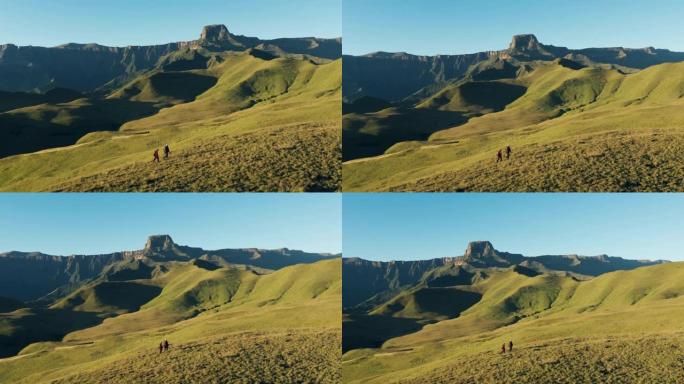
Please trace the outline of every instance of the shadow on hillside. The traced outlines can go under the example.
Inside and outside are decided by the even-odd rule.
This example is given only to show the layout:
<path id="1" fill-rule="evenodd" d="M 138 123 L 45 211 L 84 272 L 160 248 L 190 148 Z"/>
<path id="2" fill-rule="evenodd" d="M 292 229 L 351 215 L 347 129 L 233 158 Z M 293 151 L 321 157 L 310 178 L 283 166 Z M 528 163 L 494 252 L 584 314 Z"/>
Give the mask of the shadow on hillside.
<path id="1" fill-rule="evenodd" d="M 461 112 L 435 110 L 431 109 L 397 108 L 390 108 L 378 112 L 366 114 L 348 114 L 343 116 L 343 161 L 380 155 L 393 145 L 399 142 L 416 140 L 421 141 L 428 139 L 431 134 L 437 131 L 464 124 L 468 120 Z"/>
<path id="2" fill-rule="evenodd" d="M 62 309 L 34 308 L 36 309 L 23 309 L 10 313 L 0 314 L 0 327 L 3 331 L 0 335 L 0 358 L 15 356 L 24 348 L 30 344 L 37 342 L 52 341 L 60 341 L 67 333 L 97 325 L 103 322 L 105 318 L 91 312 L 78 312 Z"/>
<path id="3" fill-rule="evenodd" d="M 43 104 L 27 110 L 9 112 L 0 114 L 0 158 L 18 154 L 35 152 L 41 150 L 72 145 L 88 133 L 100 131 L 116 131 L 126 122 L 153 115 L 160 109 L 151 103 L 125 100 L 96 99 L 90 99 L 83 103 L 77 104 Z"/>
<path id="4" fill-rule="evenodd" d="M 379 315 L 357 315 L 347 314 L 344 318 L 342 326 L 343 334 L 342 347 L 343 353 L 353 349 L 366 348 L 379 348 L 386 340 L 419 331 L 425 325 L 432 322 L 426 321 L 421 321 L 417 319 L 397 318 Z"/>

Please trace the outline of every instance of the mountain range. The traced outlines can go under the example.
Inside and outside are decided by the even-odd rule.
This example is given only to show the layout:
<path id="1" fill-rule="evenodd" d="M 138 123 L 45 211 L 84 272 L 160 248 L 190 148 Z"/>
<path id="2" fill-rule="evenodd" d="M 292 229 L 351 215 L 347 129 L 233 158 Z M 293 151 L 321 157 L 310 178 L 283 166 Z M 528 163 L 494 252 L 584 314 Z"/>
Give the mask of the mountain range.
<path id="1" fill-rule="evenodd" d="M 358 258 L 343 258 L 343 274 L 345 282 L 343 289 L 343 306 L 348 309 L 357 306 L 365 307 L 386 299 L 409 286 L 426 281 L 430 286 L 455 285 L 465 277 L 468 281 L 473 275 L 473 271 L 491 268 L 514 268 L 516 271 L 534 276 L 546 273 L 562 272 L 581 279 L 620 270 L 629 270 L 645 266 L 660 264 L 667 261 L 633 260 L 603 255 L 594 256 L 564 255 L 547 255 L 528 257 L 519 254 L 497 251 L 489 241 L 475 241 L 469 243 L 462 256 L 440 258 L 424 260 L 400 261 L 371 261 Z"/>
<path id="2" fill-rule="evenodd" d="M 564 59 L 586 66 L 597 64 L 609 64 L 619 68 L 632 68 L 641 69 L 658 64 L 684 61 L 684 53 L 650 47 L 636 49 L 619 47 L 575 49 L 542 44 L 534 34 L 514 35 L 508 48 L 497 51 L 487 51 L 470 54 L 426 56 L 413 55 L 403 52 L 396 53 L 376 52 L 361 56 L 343 55 L 343 93 L 345 102 L 351 103 L 364 96 L 382 99 L 392 102 L 398 102 L 408 98 L 417 93 L 422 96 L 421 89 L 426 87 L 435 88 L 435 84 L 441 84 L 465 76 L 476 64 L 487 61 L 499 61 L 501 68 L 483 70 L 477 73 L 476 79 L 491 79 L 499 77 L 507 71 L 514 74 L 518 68 L 512 63 L 538 60 L 549 61 Z"/>
<path id="3" fill-rule="evenodd" d="M 683 352 L 677 345 L 684 339 L 684 331 L 679 320 L 684 313 L 684 263 L 625 259 L 605 256 L 550 255 L 531 257 L 496 250 L 489 241 L 471 242 L 463 256 L 429 260 L 374 262 L 358 259 L 343 259 L 343 377 L 345 383 L 494 383 L 509 380 L 522 383 L 547 383 L 564 382 L 571 378 L 573 382 L 678 382 L 684 376 L 671 356 Z"/>
<path id="4" fill-rule="evenodd" d="M 148 238 L 144 248 L 138 250 L 96 255 L 53 256 L 37 252 L 10 252 L 0 253 L 0 297 L 6 297 L 24 301 L 34 301 L 64 294 L 99 276 L 103 273 L 110 272 L 117 263 L 124 264 L 140 261 L 141 267 L 152 271 L 156 265 L 174 261 L 183 262 L 198 260 L 220 267 L 231 266 L 247 266 L 258 271 L 267 270 L 274 271 L 294 264 L 311 263 L 339 257 L 339 255 L 306 252 L 286 249 L 266 250 L 253 248 L 237 249 L 205 250 L 201 248 L 177 245 L 169 235 L 155 235 Z"/>
<path id="5" fill-rule="evenodd" d="M 244 51 L 253 48 L 276 55 L 286 53 L 335 60 L 341 57 L 341 39 L 324 39 L 312 37 L 302 38 L 283 38 L 268 40 L 232 34 L 225 25 L 210 25 L 203 28 L 199 39 L 149 46 L 108 47 L 93 43 L 89 44 L 68 43 L 54 47 L 18 46 L 11 44 L 0 45 L 0 90 L 14 92 L 45 92 L 55 88 L 65 88 L 81 92 L 90 92 L 109 89 L 122 84 L 137 74 L 155 67 L 163 57 L 177 51 L 204 49 L 217 52 L 226 51 Z"/>

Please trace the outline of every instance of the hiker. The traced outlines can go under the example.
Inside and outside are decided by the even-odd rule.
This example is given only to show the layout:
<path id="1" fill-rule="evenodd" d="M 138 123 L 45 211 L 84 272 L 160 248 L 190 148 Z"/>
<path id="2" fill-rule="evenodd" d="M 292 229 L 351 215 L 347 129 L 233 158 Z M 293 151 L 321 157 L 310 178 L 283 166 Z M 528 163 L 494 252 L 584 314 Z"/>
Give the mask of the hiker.
<path id="1" fill-rule="evenodd" d="M 169 347 L 169 343 L 167 339 L 166 341 L 165 339 L 163 347 L 164 349 L 164 351 L 168 351 Z"/>
<path id="2" fill-rule="evenodd" d="M 164 158 L 167 159 L 168 159 L 170 152 L 171 152 L 168 144 L 167 143 L 164 147 Z"/>
<path id="3" fill-rule="evenodd" d="M 496 161 L 497 163 L 503 161 L 502 150 L 499 150 L 497 153 L 497 159 Z"/>
<path id="4" fill-rule="evenodd" d="M 511 341 L 509 341 L 509 353 L 512 352 L 513 346 L 513 342 Z"/>
<path id="5" fill-rule="evenodd" d="M 507 160 L 511 158 L 510 157 L 512 151 L 510 146 L 507 146 L 506 149 L 506 158 Z"/>
<path id="6" fill-rule="evenodd" d="M 505 343 L 503 344 L 502 345 L 501 350 L 501 354 L 504 354 L 506 351 Z"/>
<path id="7" fill-rule="evenodd" d="M 163 344 L 164 343 L 160 342 L 159 347 L 159 353 L 161 354 L 163 351 Z"/>
<path id="8" fill-rule="evenodd" d="M 157 149 L 155 149 L 153 156 L 154 156 L 153 158 L 153 162 L 160 162 L 159 154 L 159 150 Z"/>

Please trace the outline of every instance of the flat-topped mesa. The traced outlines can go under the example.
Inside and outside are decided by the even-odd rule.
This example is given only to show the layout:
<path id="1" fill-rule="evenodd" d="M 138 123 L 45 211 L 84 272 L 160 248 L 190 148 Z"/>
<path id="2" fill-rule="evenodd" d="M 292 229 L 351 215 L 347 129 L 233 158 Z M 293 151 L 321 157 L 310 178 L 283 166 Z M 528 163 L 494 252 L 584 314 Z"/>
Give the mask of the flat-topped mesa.
<path id="1" fill-rule="evenodd" d="M 177 246 L 169 235 L 153 235 L 149 236 L 144 249 L 143 252 L 148 253 L 159 253 L 172 250 Z"/>
<path id="2" fill-rule="evenodd" d="M 479 259 L 490 258 L 495 256 L 496 251 L 490 241 L 474 241 L 469 243 L 463 257 L 467 260 L 470 259 Z"/>
<path id="3" fill-rule="evenodd" d="M 213 25 L 209 25 L 204 27 L 201 34 L 200 39 L 202 41 L 213 43 L 227 42 L 230 38 L 230 34 L 226 26 L 221 24 L 217 24 Z"/>
<path id="4" fill-rule="evenodd" d="M 464 255 L 461 259 L 463 262 L 476 267 L 507 267 L 521 262 L 525 259 L 522 255 L 512 254 L 505 252 L 498 252 L 489 241 L 474 241 L 469 243 Z"/>
<path id="5" fill-rule="evenodd" d="M 514 51 L 536 51 L 540 49 L 540 44 L 538 40 L 535 35 L 531 34 L 522 34 L 513 36 L 512 41 L 509 47 L 509 50 Z"/>

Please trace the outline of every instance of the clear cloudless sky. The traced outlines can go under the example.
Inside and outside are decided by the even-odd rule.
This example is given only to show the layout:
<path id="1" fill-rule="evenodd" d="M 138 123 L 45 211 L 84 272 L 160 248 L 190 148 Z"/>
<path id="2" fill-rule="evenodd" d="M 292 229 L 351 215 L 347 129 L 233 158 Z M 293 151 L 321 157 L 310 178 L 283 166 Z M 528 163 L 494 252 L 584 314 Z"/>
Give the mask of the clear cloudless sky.
<path id="1" fill-rule="evenodd" d="M 341 0 L 297 0 L 293 1 L 275 0 L 61 0 L 57 1 L 37 0 L 0 0 L 0 44 L 11 43 L 18 45 L 54 46 L 66 43 L 97 43 L 109 46 L 149 45 L 198 39 L 202 26 L 212 24 L 225 24 L 232 33 L 263 38 L 296 37 L 316 36 L 329 38 L 341 36 Z"/>
<path id="2" fill-rule="evenodd" d="M 93 254 L 142 249 L 148 236 L 155 234 L 170 234 L 177 244 L 213 249 L 253 247 L 271 249 L 284 247 L 308 251 L 339 253 L 341 249 L 341 196 L 337 194 L 254 194 L 244 193 L 222 194 L 153 194 L 149 193 L 83 194 L 20 194 L 2 193 L 0 197 L 0 252 L 13 250 L 26 251 L 39 251 L 54 255 Z"/>
<path id="3" fill-rule="evenodd" d="M 490 240 L 496 249 L 532 256 L 551 254 L 609 255 L 635 259 L 653 259 L 684 260 L 684 194 L 510 194 L 506 193 L 484 194 L 343 194 L 343 252 L 345 257 L 359 257 L 371 260 L 413 260 L 463 255 L 469 241 Z"/>
<path id="4" fill-rule="evenodd" d="M 542 43 L 573 48 L 625 46 L 632 48 L 653 47 L 684 51 L 684 1 L 676 0 L 479 0 L 343 0 L 343 50 L 345 54 L 359 55 L 377 51 L 404 52 L 427 55 L 471 53 L 506 48 L 514 34 L 534 33 Z"/>

